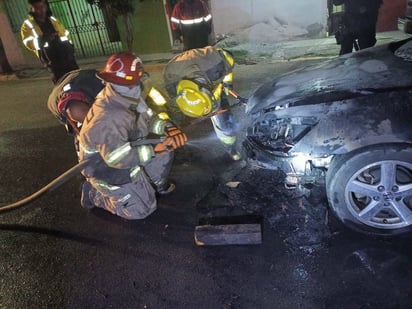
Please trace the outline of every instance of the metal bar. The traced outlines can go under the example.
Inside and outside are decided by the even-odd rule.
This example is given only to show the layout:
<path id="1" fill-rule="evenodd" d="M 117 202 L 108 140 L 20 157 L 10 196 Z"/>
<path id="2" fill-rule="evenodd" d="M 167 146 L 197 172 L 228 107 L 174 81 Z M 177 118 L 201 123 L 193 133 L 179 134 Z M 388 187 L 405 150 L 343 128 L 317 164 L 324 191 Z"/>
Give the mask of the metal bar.
<path id="1" fill-rule="evenodd" d="M 106 54 L 105 51 L 104 47 L 100 33 L 99 28 L 99 23 L 97 22 L 95 14 L 91 3 L 90 5 L 94 21 L 94 25 L 96 25 L 96 29 L 98 36 L 101 48 L 102 48 L 102 51 L 104 55 Z"/>
<path id="2" fill-rule="evenodd" d="M 29 11 L 28 13 L 27 1 L 23 0 L 16 0 L 14 1 L 3 1 L 7 15 L 14 33 L 18 33 L 20 30 L 21 25 L 23 21 L 27 18 Z"/>
<path id="3" fill-rule="evenodd" d="M 69 11 L 70 14 L 73 21 L 76 34 L 78 38 L 83 57 L 85 56 L 84 48 L 82 42 L 80 35 L 78 31 L 78 27 L 73 12 L 70 2 L 70 0 L 66 0 L 68 5 Z"/>

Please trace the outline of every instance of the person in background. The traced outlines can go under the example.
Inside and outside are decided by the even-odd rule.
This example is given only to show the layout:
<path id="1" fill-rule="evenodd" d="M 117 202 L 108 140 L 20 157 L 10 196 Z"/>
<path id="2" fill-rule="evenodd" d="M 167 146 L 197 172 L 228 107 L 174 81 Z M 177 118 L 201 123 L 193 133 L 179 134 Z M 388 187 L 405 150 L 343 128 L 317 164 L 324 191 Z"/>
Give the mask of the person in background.
<path id="1" fill-rule="evenodd" d="M 174 6 L 171 18 L 171 26 L 174 33 L 175 37 L 180 39 L 184 46 L 184 50 L 187 50 L 197 48 L 201 48 L 209 45 L 209 35 L 211 32 L 212 15 L 210 13 L 206 3 L 202 0 L 181 0 Z"/>
<path id="2" fill-rule="evenodd" d="M 62 76 L 71 71 L 79 68 L 76 62 L 74 54 L 74 47 L 70 39 L 69 32 L 56 18 L 52 16 L 47 4 L 42 0 L 29 0 L 30 8 L 29 17 L 23 23 L 21 27 L 21 35 L 23 43 L 29 50 L 33 51 L 43 64 L 46 65 L 53 75 L 52 79 L 53 83 L 57 83 Z"/>
<path id="3" fill-rule="evenodd" d="M 344 5 L 344 12 L 342 17 L 342 21 L 337 32 L 335 34 L 337 43 L 341 45 L 340 55 L 351 53 L 354 47 L 356 50 L 363 49 L 374 46 L 376 43 L 376 26 L 379 9 L 382 3 L 382 0 L 333 0 L 333 5 Z"/>

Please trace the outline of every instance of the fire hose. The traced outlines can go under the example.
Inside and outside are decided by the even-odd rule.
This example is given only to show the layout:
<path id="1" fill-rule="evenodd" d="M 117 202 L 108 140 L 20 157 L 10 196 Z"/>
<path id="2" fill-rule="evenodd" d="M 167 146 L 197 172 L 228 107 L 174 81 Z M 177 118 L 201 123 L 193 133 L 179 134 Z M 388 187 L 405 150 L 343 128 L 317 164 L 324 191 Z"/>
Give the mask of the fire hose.
<path id="1" fill-rule="evenodd" d="M 0 206 L 0 213 L 3 213 L 11 211 L 26 205 L 32 202 L 40 197 L 46 193 L 52 191 L 68 181 L 83 170 L 85 168 L 94 162 L 94 157 L 99 155 L 95 153 L 95 155 L 75 165 L 43 187 L 39 190 L 35 192 L 31 195 L 25 198 L 11 204 Z M 135 141 L 131 142 L 132 146 L 136 147 L 141 145 L 156 144 L 164 141 L 164 138 L 159 138 L 155 139 L 147 139 Z M 228 111 L 226 110 L 219 110 L 204 117 L 197 119 L 188 125 L 194 124 L 209 118 L 213 116 Z"/>
<path id="2" fill-rule="evenodd" d="M 3 213 L 19 208 L 35 200 L 40 197 L 47 192 L 55 189 L 69 180 L 76 175 L 90 163 L 92 159 L 88 159 L 81 162 L 77 164 L 56 178 L 48 184 L 42 188 L 31 195 L 21 200 L 11 204 L 0 206 L 0 212 Z"/>
<path id="3" fill-rule="evenodd" d="M 97 156 L 99 154 L 95 154 L 95 155 L 75 165 L 53 180 L 45 186 L 40 189 L 29 196 L 18 201 L 7 205 L 0 206 L 0 213 L 3 213 L 11 211 L 26 205 L 32 202 L 40 197 L 46 193 L 52 191 L 68 181 L 83 170 L 83 169 L 94 162 L 94 156 Z M 142 145 L 155 144 L 164 141 L 164 138 L 160 138 L 156 139 L 145 139 L 140 141 L 136 141 L 132 142 L 134 147 Z M 226 112 L 229 109 L 220 109 L 206 116 L 201 117 L 192 121 L 188 126 L 195 124 L 219 114 Z M 239 96 L 233 91 L 231 91 L 231 95 L 233 96 L 241 102 L 243 98 Z"/>
<path id="4" fill-rule="evenodd" d="M 52 191 L 68 181 L 83 170 L 85 168 L 94 162 L 94 158 L 99 155 L 97 153 L 89 158 L 75 165 L 53 180 L 45 186 L 31 195 L 14 203 L 6 205 L 0 206 L 0 212 L 3 213 L 17 209 L 30 203 L 37 199 L 43 195 L 47 192 Z M 147 139 L 133 142 L 133 146 L 137 146 L 151 144 L 157 144 L 165 139 L 160 138 L 158 139 Z"/>

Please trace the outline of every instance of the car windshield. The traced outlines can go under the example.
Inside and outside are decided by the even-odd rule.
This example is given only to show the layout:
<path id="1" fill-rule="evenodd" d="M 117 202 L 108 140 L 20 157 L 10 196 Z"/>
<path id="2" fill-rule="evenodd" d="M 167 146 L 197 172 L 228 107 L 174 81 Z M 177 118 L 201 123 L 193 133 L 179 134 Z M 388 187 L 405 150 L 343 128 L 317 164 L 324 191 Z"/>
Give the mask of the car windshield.
<path id="1" fill-rule="evenodd" d="M 394 51 L 395 56 L 396 56 L 405 60 L 406 61 L 412 62 L 412 40 L 408 40 Z"/>

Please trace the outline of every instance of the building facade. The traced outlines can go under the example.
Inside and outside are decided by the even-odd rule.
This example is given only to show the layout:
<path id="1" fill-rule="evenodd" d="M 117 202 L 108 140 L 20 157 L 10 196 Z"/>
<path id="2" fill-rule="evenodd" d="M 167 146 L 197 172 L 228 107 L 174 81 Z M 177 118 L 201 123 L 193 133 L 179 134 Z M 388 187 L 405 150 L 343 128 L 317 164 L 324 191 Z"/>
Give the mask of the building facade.
<path id="1" fill-rule="evenodd" d="M 331 4 L 331 0 L 206 0 L 212 11 L 214 35 L 227 35 L 258 24 L 266 24 L 272 27 L 282 27 L 282 32 L 301 30 L 297 33 L 308 33 L 319 37 L 334 33 L 331 21 L 334 13 L 340 10 Z M 102 9 L 88 3 L 84 0 L 49 0 L 53 12 L 71 32 L 77 51 L 77 57 L 89 57 L 107 55 L 124 48 L 124 30 L 122 18 L 115 20 L 110 10 Z M 134 33 L 134 41 L 133 50 L 142 54 L 166 52 L 171 51 L 173 40 L 169 22 L 171 11 L 177 0 L 154 0 L 148 1 L 134 0 L 135 12 L 132 17 Z M 9 62 L 14 68 L 39 64 L 34 55 L 25 50 L 20 39 L 19 27 L 26 17 L 28 9 L 27 0 L 0 0 L 0 38 Z M 396 30 L 398 18 L 406 15 L 407 0 L 384 0 L 380 13 L 377 27 L 378 31 Z"/>

